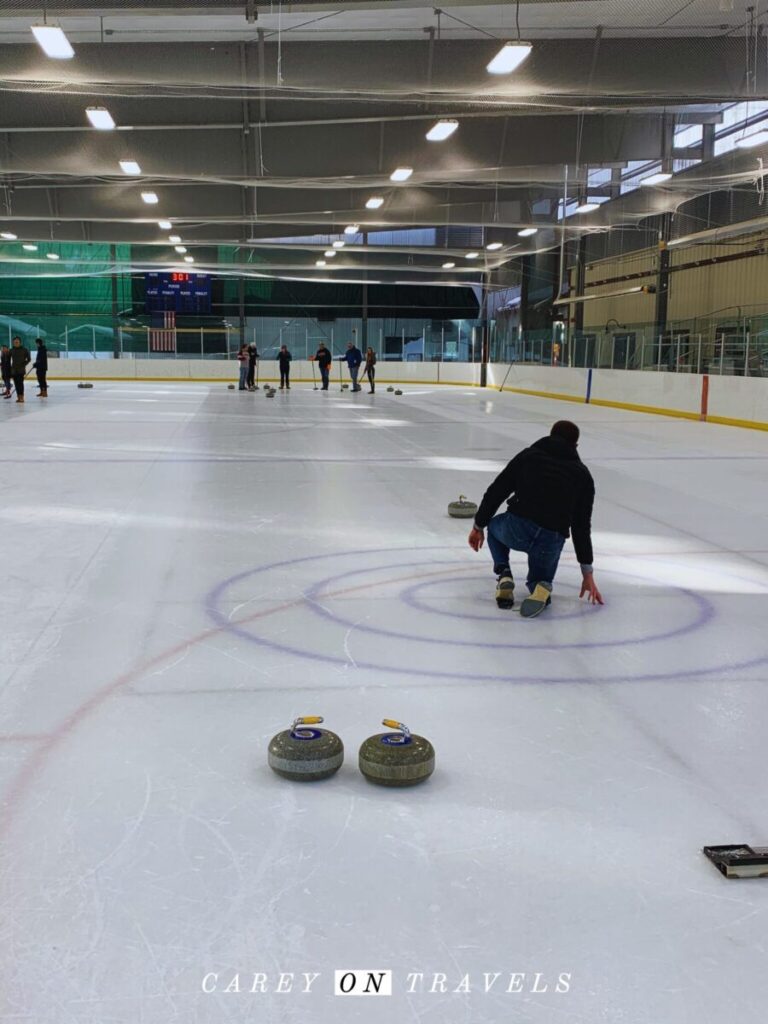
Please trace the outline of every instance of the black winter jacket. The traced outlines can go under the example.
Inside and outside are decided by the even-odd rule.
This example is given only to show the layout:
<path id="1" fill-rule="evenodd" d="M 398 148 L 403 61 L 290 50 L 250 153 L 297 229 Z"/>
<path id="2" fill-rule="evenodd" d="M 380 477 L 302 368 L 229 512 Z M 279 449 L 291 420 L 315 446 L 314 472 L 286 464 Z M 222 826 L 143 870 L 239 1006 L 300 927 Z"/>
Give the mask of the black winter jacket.
<path id="1" fill-rule="evenodd" d="M 48 371 L 48 352 L 46 347 L 43 345 L 37 348 L 36 358 L 33 369 L 44 371 Z"/>
<path id="2" fill-rule="evenodd" d="M 285 353 L 281 352 L 278 353 L 278 359 L 279 365 L 281 370 L 285 370 L 289 368 L 290 363 L 292 360 L 292 356 L 290 352 L 286 351 Z"/>
<path id="3" fill-rule="evenodd" d="M 23 346 L 12 347 L 10 351 L 11 365 L 13 375 L 24 374 L 26 371 L 26 367 L 31 358 L 28 350 Z"/>
<path id="4" fill-rule="evenodd" d="M 558 438 L 549 436 L 541 439 L 517 455 L 499 475 L 486 491 L 475 519 L 476 526 L 482 529 L 486 527 L 502 502 L 507 498 L 509 511 L 542 527 L 559 533 L 566 537 L 572 532 L 577 559 L 581 565 L 592 565 L 591 520 L 595 491 L 592 475 L 580 459 L 576 447 Z"/>

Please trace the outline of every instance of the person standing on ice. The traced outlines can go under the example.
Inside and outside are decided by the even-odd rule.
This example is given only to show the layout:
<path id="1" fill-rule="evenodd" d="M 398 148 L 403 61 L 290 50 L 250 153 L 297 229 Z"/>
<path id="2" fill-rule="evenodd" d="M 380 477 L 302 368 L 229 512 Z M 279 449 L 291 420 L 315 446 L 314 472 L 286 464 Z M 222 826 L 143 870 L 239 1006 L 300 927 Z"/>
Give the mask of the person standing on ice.
<path id="1" fill-rule="evenodd" d="M 286 389 L 290 390 L 290 364 L 292 360 L 292 355 L 284 344 L 280 349 L 278 355 L 278 359 L 280 375 L 280 389 Z"/>
<path id="2" fill-rule="evenodd" d="M 17 395 L 16 403 L 24 403 L 25 399 L 24 394 L 24 385 L 27 366 L 31 359 L 29 351 L 21 344 L 21 339 L 17 336 L 12 339 L 12 347 L 10 355 L 11 361 L 11 371 L 13 380 Z"/>
<path id="3" fill-rule="evenodd" d="M 310 357 L 317 362 L 320 370 L 322 385 L 321 390 L 327 391 L 329 386 L 329 369 L 332 363 L 332 357 L 330 352 L 325 345 L 321 342 L 314 357 Z"/>
<path id="4" fill-rule="evenodd" d="M 36 373 L 39 388 L 38 397 L 47 398 L 47 382 L 48 360 L 48 352 L 43 339 L 37 337 L 36 342 L 37 351 L 36 357 L 33 367 Z"/>
<path id="5" fill-rule="evenodd" d="M 578 456 L 579 427 L 568 421 L 557 421 L 549 434 L 518 454 L 499 475 L 485 492 L 469 536 L 469 545 L 477 552 L 483 547 L 485 528 L 497 578 L 496 601 L 500 609 L 514 606 L 514 582 L 509 562 L 510 548 L 528 554 L 527 596 L 522 602 L 519 613 L 526 618 L 537 616 L 551 603 L 552 586 L 565 540 L 572 532 L 575 551 L 582 570 L 581 598 L 586 595 L 591 604 L 603 604 L 602 596 L 594 580 L 592 563 L 591 520 L 595 491 L 592 476 Z M 494 515 L 505 498 L 509 504 L 506 512 Z"/>
<path id="6" fill-rule="evenodd" d="M 12 382 L 11 367 L 11 359 L 10 348 L 6 345 L 2 345 L 0 352 L 0 376 L 2 377 L 3 393 L 3 398 L 8 400 L 11 396 L 11 386 Z"/>
<path id="7" fill-rule="evenodd" d="M 362 354 L 354 342 L 349 342 L 347 346 L 347 350 L 343 358 L 347 363 L 352 383 L 352 391 L 355 392 L 362 390 L 358 382 L 358 374 L 360 366 L 363 360 Z"/>

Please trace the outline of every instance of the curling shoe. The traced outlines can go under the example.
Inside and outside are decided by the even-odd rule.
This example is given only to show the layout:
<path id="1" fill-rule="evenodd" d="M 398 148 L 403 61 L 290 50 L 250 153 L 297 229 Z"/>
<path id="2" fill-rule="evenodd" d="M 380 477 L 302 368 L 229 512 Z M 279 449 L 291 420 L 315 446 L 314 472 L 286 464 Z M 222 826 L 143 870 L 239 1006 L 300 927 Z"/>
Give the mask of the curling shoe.
<path id="1" fill-rule="evenodd" d="M 530 596 L 523 600 L 520 609 L 520 613 L 522 617 L 530 618 L 538 616 L 551 602 L 552 585 L 545 582 L 538 582 Z"/>
<path id="2" fill-rule="evenodd" d="M 511 609 L 514 605 L 514 581 L 511 575 L 504 575 L 499 577 L 496 588 L 496 600 L 497 606 L 501 609 Z"/>

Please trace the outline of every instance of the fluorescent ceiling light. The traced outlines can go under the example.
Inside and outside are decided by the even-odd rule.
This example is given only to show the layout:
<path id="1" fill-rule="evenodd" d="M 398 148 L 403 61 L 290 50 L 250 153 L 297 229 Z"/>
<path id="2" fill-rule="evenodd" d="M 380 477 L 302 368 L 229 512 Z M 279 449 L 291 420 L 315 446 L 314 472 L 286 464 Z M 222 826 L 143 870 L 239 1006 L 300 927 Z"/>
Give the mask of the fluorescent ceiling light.
<path id="1" fill-rule="evenodd" d="M 56 261 L 60 259 L 60 258 L 59 254 L 53 253 L 47 253 L 46 255 L 48 259 Z"/>
<path id="2" fill-rule="evenodd" d="M 317 260 L 315 264 L 316 267 L 320 267 L 321 268 L 326 266 L 326 261 L 324 260 Z"/>
<path id="3" fill-rule="evenodd" d="M 456 266 L 454 262 L 446 262 L 442 264 L 442 268 L 445 269 L 452 269 Z"/>
<path id="4" fill-rule="evenodd" d="M 529 227 L 521 230 L 517 232 L 519 237 L 529 237 L 537 233 L 538 229 L 534 227 Z"/>
<path id="5" fill-rule="evenodd" d="M 663 183 L 671 179 L 672 175 L 671 173 L 664 172 L 660 172 L 644 178 L 640 180 L 640 184 L 644 186 L 650 186 Z"/>
<path id="6" fill-rule="evenodd" d="M 443 141 L 450 137 L 459 127 L 459 121 L 451 119 L 441 119 L 426 133 L 426 139 L 430 141 Z"/>
<path id="7" fill-rule="evenodd" d="M 532 43 L 518 41 L 506 43 L 487 66 L 487 71 L 492 74 L 508 74 L 517 69 L 530 54 L 532 50 Z"/>
<path id="8" fill-rule="evenodd" d="M 107 109 L 103 107 L 90 107 L 86 109 L 86 114 L 93 127 L 99 130 L 113 130 L 116 126 L 114 121 L 111 115 Z"/>
<path id="9" fill-rule="evenodd" d="M 184 254 L 188 251 L 186 247 L 182 245 L 176 245 L 175 247 L 175 251 L 180 254 Z"/>
<path id="10" fill-rule="evenodd" d="M 407 167 L 398 167 L 390 176 L 390 180 L 397 182 L 402 182 L 408 180 L 413 173 L 413 168 Z"/>
<path id="11" fill-rule="evenodd" d="M 168 241 L 173 244 L 181 243 L 181 236 L 175 234 L 169 235 Z"/>
<path id="12" fill-rule="evenodd" d="M 501 249 L 503 247 L 503 243 L 499 242 L 493 242 L 486 246 L 487 250 L 493 251 Z"/>
<path id="13" fill-rule="evenodd" d="M 479 254 L 478 252 L 469 252 L 465 254 L 465 259 L 472 260 L 478 258 Z"/>
<path id="14" fill-rule="evenodd" d="M 592 212 L 595 210 L 599 209 L 600 204 L 592 202 L 584 202 L 579 205 L 575 208 L 574 212 L 579 214 Z"/>
<path id="15" fill-rule="evenodd" d="M 141 197 L 144 203 L 151 205 L 157 204 L 159 201 L 157 194 L 153 192 L 142 192 Z"/>
<path id="16" fill-rule="evenodd" d="M 119 163 L 120 167 L 124 174 L 129 175 L 141 175 L 142 173 L 140 165 L 136 161 L 130 160 L 121 160 Z"/>
<path id="17" fill-rule="evenodd" d="M 167 220 L 161 220 L 157 222 L 159 228 L 166 230 L 170 230 L 173 226 L 171 221 Z"/>
<path id="18" fill-rule="evenodd" d="M 184 261 L 187 263 L 193 263 L 194 261 L 194 257 L 190 255 L 186 255 L 185 257 L 184 255 Z"/>
<path id="19" fill-rule="evenodd" d="M 38 251 L 38 246 L 33 244 L 28 243 L 23 245 L 23 249 L 30 252 L 34 252 Z"/>
<path id="20" fill-rule="evenodd" d="M 17 240 L 18 236 L 16 234 L 9 232 L 0 232 L 0 237 L 6 240 L 11 241 Z"/>
<path id="21" fill-rule="evenodd" d="M 54 59 L 71 59 L 74 55 L 74 51 L 63 30 L 58 25 L 32 25 L 31 30 L 36 40 L 47 56 Z"/>
<path id="22" fill-rule="evenodd" d="M 337 240 L 332 243 L 334 249 L 339 249 L 343 248 L 346 244 L 346 242 L 342 240 Z"/>
<path id="23" fill-rule="evenodd" d="M 359 225 L 355 224 L 351 225 L 345 226 L 344 233 L 348 235 L 356 235 L 359 231 Z"/>
<path id="24" fill-rule="evenodd" d="M 336 250 L 332 249 L 331 249 L 324 252 L 324 256 L 327 258 L 334 258 L 337 254 Z"/>
<path id="25" fill-rule="evenodd" d="M 381 197 L 375 196 L 368 199 L 366 203 L 366 208 L 371 209 L 377 209 L 381 207 L 384 203 L 384 199 Z"/>
<path id="26" fill-rule="evenodd" d="M 768 143 L 768 130 L 762 130 L 739 139 L 736 143 L 737 148 L 750 148 Z"/>

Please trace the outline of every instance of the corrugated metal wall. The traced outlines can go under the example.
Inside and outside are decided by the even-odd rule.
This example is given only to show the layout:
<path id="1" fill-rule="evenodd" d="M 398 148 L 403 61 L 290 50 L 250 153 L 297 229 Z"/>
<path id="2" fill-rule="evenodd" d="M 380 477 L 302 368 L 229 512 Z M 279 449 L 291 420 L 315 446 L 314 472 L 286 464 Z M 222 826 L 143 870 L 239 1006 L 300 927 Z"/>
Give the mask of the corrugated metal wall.
<path id="1" fill-rule="evenodd" d="M 658 252 L 657 248 L 649 248 L 587 265 L 585 277 L 586 285 L 585 295 L 597 295 L 619 291 L 623 289 L 655 283 Z M 584 328 L 602 327 L 614 318 L 621 324 L 635 324 L 654 320 L 655 296 L 646 294 L 633 294 L 590 301 L 584 304 Z M 596 287 L 590 287 L 591 282 L 631 275 L 644 274 L 642 278 L 610 283 Z"/>
<path id="2" fill-rule="evenodd" d="M 768 251 L 759 255 L 710 266 L 681 270 L 670 274 L 669 306 L 668 315 L 670 320 L 701 318 L 733 308 L 736 313 L 740 308 L 744 316 L 748 316 L 768 308 Z M 763 232 L 714 244 L 695 246 L 671 251 L 671 267 L 749 251 L 761 247 L 768 249 L 768 232 Z"/>

